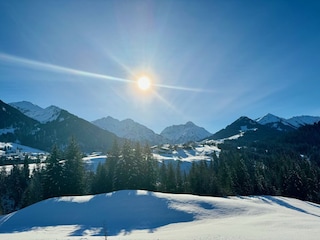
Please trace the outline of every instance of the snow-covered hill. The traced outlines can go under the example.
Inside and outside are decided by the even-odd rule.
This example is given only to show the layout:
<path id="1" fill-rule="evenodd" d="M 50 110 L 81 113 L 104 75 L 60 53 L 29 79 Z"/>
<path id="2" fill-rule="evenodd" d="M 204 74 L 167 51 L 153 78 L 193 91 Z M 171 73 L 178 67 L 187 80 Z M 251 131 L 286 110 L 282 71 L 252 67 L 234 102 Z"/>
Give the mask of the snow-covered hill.
<path id="1" fill-rule="evenodd" d="M 259 124 L 265 125 L 280 131 L 287 131 L 294 130 L 302 126 L 307 125 L 311 125 L 320 121 L 320 117 L 308 116 L 299 116 L 286 119 L 268 113 L 268 114 L 256 120 Z"/>
<path id="2" fill-rule="evenodd" d="M 120 121 L 109 116 L 108 117 L 99 119 L 92 122 L 92 123 L 101 128 L 109 131 L 115 134 L 120 137 L 145 143 L 147 142 L 151 144 L 159 144 L 167 142 L 167 140 L 163 137 L 156 133 L 150 129 L 130 119 L 127 119 Z"/>
<path id="3" fill-rule="evenodd" d="M 235 197 L 220 198 L 216 197 L 205 197 L 183 194 L 172 194 L 158 193 L 139 190 L 124 190 L 105 194 L 85 196 L 52 198 L 38 203 L 10 214 L 0 217 L 0 238 L 9 240 L 14 239 L 34 240 L 39 239 L 85 239 L 90 240 L 105 239 L 106 234 L 108 239 L 113 240 L 120 239 L 124 240 L 169 239 L 175 240 L 184 239 L 192 239 L 196 240 L 205 239 L 272 239 L 292 240 L 297 239 L 318 239 L 320 232 L 320 205 L 290 198 L 267 196 Z"/>
<path id="4" fill-rule="evenodd" d="M 162 131 L 160 135 L 170 140 L 171 143 L 186 143 L 192 141 L 198 141 L 204 139 L 208 137 L 212 134 L 203 128 L 198 126 L 193 123 L 189 121 L 185 124 L 178 125 L 174 125 L 166 128 Z"/>
<path id="5" fill-rule="evenodd" d="M 311 125 L 320 121 L 320 117 L 312 116 L 296 116 L 298 117 L 293 117 L 289 119 L 286 121 L 297 128 L 306 125 Z"/>
<path id="6" fill-rule="evenodd" d="M 24 101 L 20 101 L 22 102 L 16 102 L 8 104 L 12 106 L 13 106 L 24 114 L 31 118 L 36 120 L 42 123 L 45 123 L 50 122 L 56 120 L 59 116 L 61 109 L 55 106 L 50 106 L 44 109 L 30 102 Z"/>

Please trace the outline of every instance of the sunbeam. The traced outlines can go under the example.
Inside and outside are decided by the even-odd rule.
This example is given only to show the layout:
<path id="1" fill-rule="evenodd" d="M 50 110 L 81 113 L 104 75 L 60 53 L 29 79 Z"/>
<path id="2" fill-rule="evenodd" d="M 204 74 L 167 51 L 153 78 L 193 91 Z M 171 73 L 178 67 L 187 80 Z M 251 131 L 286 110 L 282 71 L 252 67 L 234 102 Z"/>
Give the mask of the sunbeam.
<path id="1" fill-rule="evenodd" d="M 27 67 L 36 68 L 43 70 L 62 73 L 76 75 L 85 77 L 115 81 L 129 83 L 136 83 L 136 80 L 127 79 L 123 78 L 116 77 L 103 74 L 99 74 L 80 70 L 75 69 L 61 66 L 32 60 L 11 55 L 2 53 L 0 53 L 0 60 L 13 63 L 15 64 L 19 64 L 23 65 Z M 175 90 L 187 91 L 198 92 L 212 92 L 214 91 L 197 88 L 192 88 L 180 86 L 167 85 L 163 84 L 151 84 L 155 87 L 164 88 Z M 132 74 L 132 71 L 129 72 Z"/>
<path id="2" fill-rule="evenodd" d="M 168 108 L 172 110 L 172 111 L 180 116 L 184 116 L 184 113 L 181 111 L 180 111 L 169 102 L 157 92 L 155 90 L 154 92 L 154 96 L 155 96 L 168 107 L 170 107 Z"/>
<path id="3" fill-rule="evenodd" d="M 52 64 L 45 63 L 28 59 L 23 58 L 10 55 L 6 54 L 0 53 L 0 59 L 5 61 L 12 62 L 17 64 L 21 64 L 27 67 L 31 67 L 40 68 L 40 69 L 50 71 L 63 73 L 82 76 L 93 78 L 104 79 L 114 81 L 126 82 L 130 83 L 134 83 L 134 81 L 132 80 L 121 78 L 106 75 L 94 73 L 89 72 L 60 66 Z"/>
<path id="4" fill-rule="evenodd" d="M 168 85 L 160 84 L 154 84 L 155 87 L 165 88 L 169 89 L 178 90 L 186 91 L 199 92 L 206 92 L 210 93 L 214 92 L 213 90 L 209 90 L 197 88 L 191 88 L 179 86 Z"/>

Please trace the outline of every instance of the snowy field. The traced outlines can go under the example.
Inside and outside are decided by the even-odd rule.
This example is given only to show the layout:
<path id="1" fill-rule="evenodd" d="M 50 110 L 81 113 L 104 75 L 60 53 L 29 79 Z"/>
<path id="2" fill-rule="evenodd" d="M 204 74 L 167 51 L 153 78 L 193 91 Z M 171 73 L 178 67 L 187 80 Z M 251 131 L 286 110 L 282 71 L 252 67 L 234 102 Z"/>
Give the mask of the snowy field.
<path id="1" fill-rule="evenodd" d="M 83 239 L 92 240 L 105 239 L 106 232 L 109 240 L 122 240 L 170 239 L 174 240 L 181 239 L 209 240 L 214 239 L 306 239 L 319 239 L 320 233 L 320 205 L 289 198 L 266 196 L 238 197 L 221 198 L 215 197 L 204 197 L 182 194 L 169 194 L 130 190 L 124 190 L 111 193 L 90 196 L 68 197 L 54 198 L 43 201 L 11 214 L 0 217 L 0 239 L 12 240 L 22 239 L 26 240 L 55 239 Z"/>

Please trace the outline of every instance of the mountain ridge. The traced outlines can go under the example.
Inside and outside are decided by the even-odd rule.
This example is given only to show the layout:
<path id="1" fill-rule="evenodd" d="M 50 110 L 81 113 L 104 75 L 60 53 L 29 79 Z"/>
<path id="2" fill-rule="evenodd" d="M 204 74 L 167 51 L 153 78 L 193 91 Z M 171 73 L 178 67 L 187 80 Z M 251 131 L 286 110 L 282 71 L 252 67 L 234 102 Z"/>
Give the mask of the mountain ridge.
<path id="1" fill-rule="evenodd" d="M 304 115 L 292 117 L 288 119 L 282 118 L 269 113 L 264 116 L 255 120 L 262 125 L 266 125 L 272 128 L 276 129 L 280 131 L 291 131 L 297 129 L 302 126 L 309 125 L 311 125 L 320 121 L 320 117 Z"/>
<path id="2" fill-rule="evenodd" d="M 91 122 L 81 119 L 99 128 L 121 138 L 126 138 L 135 141 L 139 141 L 143 143 L 156 144 L 171 143 L 175 144 L 193 141 L 200 141 L 206 139 L 224 139 L 239 135 L 237 138 L 245 136 L 245 138 L 258 140 L 267 136 L 277 136 L 282 132 L 293 131 L 302 126 L 313 124 L 320 121 L 320 117 L 309 116 L 307 115 L 298 116 L 287 119 L 276 116 L 269 113 L 264 116 L 254 120 L 244 116 L 241 117 L 229 125 L 213 134 L 189 121 L 184 124 L 174 125 L 167 127 L 159 134 L 139 123 L 131 119 L 127 119 L 120 121 L 109 116 Z M 34 135 L 34 138 L 38 138 L 37 142 L 39 142 L 39 131 L 43 135 L 42 129 L 46 129 L 45 131 L 52 132 L 44 126 L 63 128 L 65 132 L 72 133 L 68 129 L 75 123 L 62 125 L 57 124 L 63 122 L 72 115 L 73 121 L 82 126 L 80 118 L 72 114 L 67 111 L 55 106 L 50 106 L 46 108 L 42 108 L 32 103 L 25 101 L 10 103 L 9 106 L 15 109 L 28 118 L 20 116 L 19 119 L 26 119 L 22 121 L 28 122 L 26 130 L 29 129 L 29 133 L 25 132 L 25 134 Z M 0 132 L 1 139 L 14 140 L 14 134 L 15 130 L 10 126 L 2 126 Z M 60 130 L 56 129 L 49 138 L 53 144 L 54 138 Z M 10 117 L 2 117 L 2 125 L 4 125 Z M 74 127 L 75 134 L 80 136 L 79 131 Z M 85 124 L 87 129 L 93 129 L 90 125 Z M 98 132 L 98 129 L 90 131 Z M 59 137 L 63 137 L 62 132 Z"/>
<path id="3" fill-rule="evenodd" d="M 211 136 L 212 134 L 203 128 L 196 125 L 193 122 L 189 121 L 185 124 L 173 125 L 165 128 L 165 129 L 159 134 L 170 140 L 170 143 L 176 143 L 176 144 L 189 142 L 192 141 L 199 141 L 204 139 L 207 137 Z"/>
<path id="4" fill-rule="evenodd" d="M 102 118 L 92 121 L 93 124 L 101 128 L 109 131 L 115 134 L 119 137 L 126 138 L 134 141 L 138 141 L 144 143 L 155 144 L 159 144 L 167 142 L 167 139 L 160 135 L 155 133 L 154 131 L 139 123 L 138 123 L 131 119 L 126 119 L 121 121 L 110 116 Z"/>
<path id="5" fill-rule="evenodd" d="M 63 149 L 67 145 L 69 140 L 74 137 L 83 151 L 105 151 L 111 148 L 116 139 L 120 142 L 123 140 L 109 131 L 103 130 L 87 121 L 72 114 L 65 110 L 55 107 L 48 109 L 59 109 L 58 112 L 52 111 L 54 117 L 49 116 L 50 121 L 46 121 L 43 123 L 28 116 L 16 108 L 10 105 L 0 101 L 0 141 L 9 142 L 15 142 L 32 147 L 47 151 L 50 151 L 53 145 L 55 144 Z M 38 109 L 36 105 L 28 105 Z"/>
<path id="6" fill-rule="evenodd" d="M 30 102 L 24 101 L 20 101 L 22 102 L 17 102 L 9 103 L 9 105 L 13 106 L 24 114 L 31 118 L 40 122 L 41 123 L 45 123 L 53 121 L 57 119 L 62 109 L 53 105 L 50 106 L 44 109 Z"/>

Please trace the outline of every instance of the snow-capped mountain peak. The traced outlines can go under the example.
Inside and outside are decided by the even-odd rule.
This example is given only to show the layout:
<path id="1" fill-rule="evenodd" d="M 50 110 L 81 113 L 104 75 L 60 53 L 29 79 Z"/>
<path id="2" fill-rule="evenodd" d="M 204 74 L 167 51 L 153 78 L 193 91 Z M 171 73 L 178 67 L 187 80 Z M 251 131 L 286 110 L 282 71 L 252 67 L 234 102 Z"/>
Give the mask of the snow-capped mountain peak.
<path id="1" fill-rule="evenodd" d="M 287 122 L 294 126 L 298 128 L 305 125 L 311 125 L 320 121 L 320 117 L 308 116 L 299 116 L 297 117 L 293 117 L 289 119 L 287 119 Z"/>
<path id="2" fill-rule="evenodd" d="M 320 117 L 307 116 L 303 116 L 293 117 L 289 119 L 282 118 L 271 114 L 270 113 L 256 120 L 256 121 L 262 125 L 266 125 L 278 130 L 283 131 L 293 130 L 305 125 L 308 125 L 316 123 L 320 121 Z"/>
<path id="3" fill-rule="evenodd" d="M 212 134 L 203 128 L 196 125 L 193 122 L 189 121 L 186 124 L 176 125 L 171 126 L 166 128 L 159 134 L 168 139 L 173 143 L 185 143 L 191 141 L 198 141 L 210 136 Z"/>
<path id="4" fill-rule="evenodd" d="M 164 143 L 168 140 L 165 139 L 161 136 L 150 129 L 136 122 L 131 119 L 127 119 L 120 121 L 116 119 L 109 116 L 93 121 L 92 123 L 101 128 L 109 131 L 117 135 L 117 136 L 137 141 L 143 142 L 147 142 L 151 144 L 155 144 Z"/>
<path id="5" fill-rule="evenodd" d="M 30 102 L 24 101 L 20 102 L 16 102 L 12 103 L 9 104 L 14 107 L 24 114 L 31 118 L 32 118 L 42 123 L 45 123 L 50 122 L 55 120 L 59 117 L 61 110 L 61 109 L 53 105 L 48 107 L 44 109 Z"/>
<path id="6" fill-rule="evenodd" d="M 286 119 L 284 119 L 269 113 L 268 114 L 264 116 L 257 119 L 256 121 L 261 124 L 264 125 L 270 123 L 275 123 L 280 122 L 284 120 Z"/>

